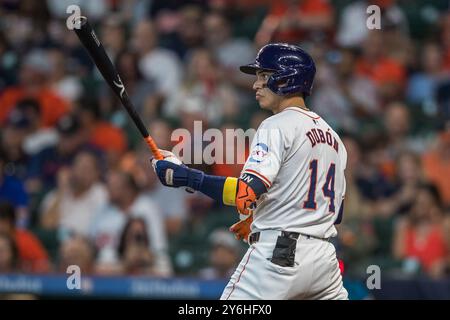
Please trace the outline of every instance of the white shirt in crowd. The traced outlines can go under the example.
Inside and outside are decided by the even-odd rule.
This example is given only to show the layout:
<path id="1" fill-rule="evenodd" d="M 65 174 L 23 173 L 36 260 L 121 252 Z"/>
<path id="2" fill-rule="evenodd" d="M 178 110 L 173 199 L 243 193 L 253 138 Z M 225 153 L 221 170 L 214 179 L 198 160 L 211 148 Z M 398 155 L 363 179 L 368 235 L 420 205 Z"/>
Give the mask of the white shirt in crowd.
<path id="1" fill-rule="evenodd" d="M 175 95 L 180 87 L 183 74 L 182 66 L 176 54 L 169 50 L 160 48 L 155 48 L 150 52 L 143 56 L 139 62 L 139 69 L 147 80 L 156 82 L 155 83 L 157 91 L 163 94 L 170 99 L 172 95 Z"/>
<path id="2" fill-rule="evenodd" d="M 134 217 L 143 218 L 146 223 L 151 249 L 155 253 L 156 271 L 162 275 L 171 275 L 172 269 L 169 257 L 167 253 L 167 238 L 160 209 L 159 206 L 146 195 L 139 195 L 130 208 L 128 213 L 123 211 L 115 205 L 109 204 L 100 209 L 92 224 L 90 234 L 99 250 L 98 255 L 98 262 L 103 263 L 115 263 L 119 260 L 118 253 L 118 249 L 120 237 L 129 217 Z"/>
<path id="3" fill-rule="evenodd" d="M 31 156 L 36 154 L 46 148 L 57 145 L 59 139 L 57 131 L 53 128 L 41 128 L 36 132 L 27 136 L 24 140 L 22 145 L 23 149 L 26 154 Z"/>
<path id="4" fill-rule="evenodd" d="M 171 218 L 179 218 L 185 220 L 188 214 L 187 209 L 187 198 L 189 194 L 182 188 L 168 188 L 159 183 L 158 183 L 156 187 L 150 192 L 148 194 L 151 199 L 156 202 L 158 206 L 161 210 L 161 213 L 164 219 Z"/>
<path id="5" fill-rule="evenodd" d="M 100 183 L 96 183 L 87 191 L 82 196 L 75 197 L 70 193 L 65 193 L 62 197 L 59 207 L 60 218 L 59 219 L 59 233 L 62 240 L 71 233 L 79 234 L 88 237 L 91 224 L 96 213 L 103 206 L 107 203 L 108 196 L 107 191 L 104 185 Z M 56 191 L 52 191 L 44 199 L 41 212 L 45 212 L 48 211 L 56 199 Z"/>

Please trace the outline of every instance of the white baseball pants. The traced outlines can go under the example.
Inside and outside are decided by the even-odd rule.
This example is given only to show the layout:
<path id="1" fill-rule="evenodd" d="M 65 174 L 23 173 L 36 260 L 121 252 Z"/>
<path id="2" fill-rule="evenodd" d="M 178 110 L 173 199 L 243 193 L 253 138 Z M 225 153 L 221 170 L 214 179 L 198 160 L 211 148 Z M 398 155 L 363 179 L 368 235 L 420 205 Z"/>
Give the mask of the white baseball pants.
<path id="1" fill-rule="evenodd" d="M 282 267 L 270 261 L 280 232 L 275 230 L 261 231 L 259 240 L 251 245 L 222 293 L 221 300 L 276 300 L 299 299 L 325 299 L 348 300 L 348 294 L 343 285 L 335 249 L 333 244 L 325 240 L 310 238 L 300 235 L 296 243 L 294 267 Z"/>

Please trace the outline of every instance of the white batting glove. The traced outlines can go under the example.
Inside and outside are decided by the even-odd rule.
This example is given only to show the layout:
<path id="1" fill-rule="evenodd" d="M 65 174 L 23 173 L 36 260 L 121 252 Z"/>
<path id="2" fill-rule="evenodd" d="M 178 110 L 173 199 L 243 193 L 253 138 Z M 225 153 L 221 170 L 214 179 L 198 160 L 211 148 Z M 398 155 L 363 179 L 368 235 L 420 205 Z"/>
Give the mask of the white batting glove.
<path id="1" fill-rule="evenodd" d="M 175 156 L 172 152 L 165 150 L 160 149 L 160 152 L 164 158 L 163 160 L 171 162 L 175 164 L 180 165 L 182 164 L 182 161 Z M 158 160 L 154 158 L 153 157 L 151 161 L 153 169 L 156 173 L 156 164 Z"/>

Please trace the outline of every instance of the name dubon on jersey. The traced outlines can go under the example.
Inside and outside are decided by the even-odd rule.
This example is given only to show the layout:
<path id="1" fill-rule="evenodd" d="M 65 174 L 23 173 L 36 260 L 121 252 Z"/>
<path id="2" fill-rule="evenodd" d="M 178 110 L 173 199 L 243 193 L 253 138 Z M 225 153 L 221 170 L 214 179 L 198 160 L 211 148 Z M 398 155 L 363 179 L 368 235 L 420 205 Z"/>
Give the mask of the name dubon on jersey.
<path id="1" fill-rule="evenodd" d="M 323 119 L 315 113 L 295 107 L 289 107 L 263 121 L 257 131 L 252 142 L 250 155 L 245 163 L 242 174 L 247 173 L 256 176 L 262 180 L 269 191 L 261 196 L 254 211 L 254 221 L 252 225 L 252 232 L 267 230 L 281 230 L 301 233 L 307 235 L 322 238 L 334 237 L 337 233 L 334 225 L 341 217 L 346 186 L 344 172 L 347 160 L 347 153 L 341 139 Z"/>

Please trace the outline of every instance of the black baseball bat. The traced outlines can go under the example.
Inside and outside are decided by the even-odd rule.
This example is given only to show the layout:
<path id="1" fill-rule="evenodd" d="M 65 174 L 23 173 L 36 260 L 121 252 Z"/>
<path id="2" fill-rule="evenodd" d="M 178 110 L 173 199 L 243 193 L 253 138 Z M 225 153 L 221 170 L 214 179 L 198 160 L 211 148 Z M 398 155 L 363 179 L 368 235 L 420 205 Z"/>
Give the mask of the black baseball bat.
<path id="1" fill-rule="evenodd" d="M 75 26 L 74 30 L 83 45 L 87 51 L 105 80 L 119 99 L 143 137 L 149 146 L 154 156 L 158 161 L 164 159 L 153 139 L 149 134 L 140 117 L 132 104 L 126 91 L 125 86 L 112 62 L 107 55 L 103 46 L 100 40 L 90 25 L 86 17 L 80 16 L 74 19 L 79 19 L 79 21 L 74 21 Z"/>

